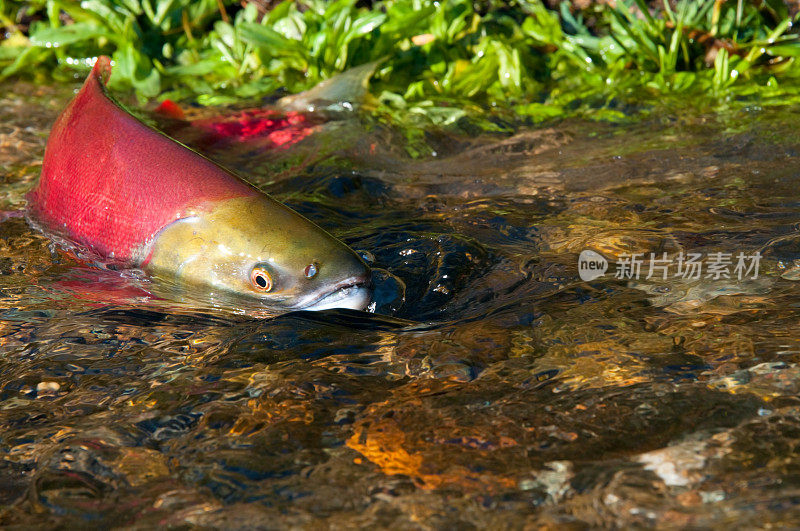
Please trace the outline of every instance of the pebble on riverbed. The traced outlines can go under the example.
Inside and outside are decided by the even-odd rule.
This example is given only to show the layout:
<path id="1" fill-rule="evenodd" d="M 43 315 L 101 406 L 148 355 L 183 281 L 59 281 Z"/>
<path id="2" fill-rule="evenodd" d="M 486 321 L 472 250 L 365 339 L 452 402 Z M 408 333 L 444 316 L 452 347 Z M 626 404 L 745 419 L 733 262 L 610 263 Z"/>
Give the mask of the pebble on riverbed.
<path id="1" fill-rule="evenodd" d="M 41 397 L 44 396 L 48 396 L 56 394 L 60 390 L 61 386 L 56 382 L 41 381 L 43 382 L 38 383 L 36 387 L 37 396 Z"/>

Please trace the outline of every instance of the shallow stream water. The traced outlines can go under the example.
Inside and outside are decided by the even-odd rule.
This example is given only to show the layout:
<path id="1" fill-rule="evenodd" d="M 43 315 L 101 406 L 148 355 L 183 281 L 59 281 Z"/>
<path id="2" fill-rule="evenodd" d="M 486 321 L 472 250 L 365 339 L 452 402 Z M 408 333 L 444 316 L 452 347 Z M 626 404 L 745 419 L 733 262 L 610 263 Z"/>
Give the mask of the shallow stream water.
<path id="1" fill-rule="evenodd" d="M 135 278 L 82 265 L 65 256 L 18 217 L 0 224 L 0 527 L 117 527 L 194 526 L 233 529 L 286 527 L 423 529 L 487 527 L 762 527 L 800 524 L 800 187 L 798 109 L 768 111 L 752 108 L 715 116 L 659 117 L 626 126 L 571 120 L 544 127 L 519 129 L 514 135 L 470 138 L 431 134 L 428 142 L 437 155 L 412 161 L 396 131 L 351 118 L 331 120 L 288 150 L 208 149 L 208 153 L 371 257 L 377 286 L 374 313 L 348 311 L 300 312 L 267 319 L 143 295 Z M 19 209 L 38 175 L 47 130 L 71 91 L 18 84 L 0 88 L 0 209 Z M 586 282 L 579 277 L 578 255 L 590 249 L 608 260 L 607 274 Z M 704 267 L 700 279 L 676 277 L 677 257 L 699 254 Z M 729 278 L 708 276 L 714 252 L 730 256 Z M 760 257 L 759 269 L 737 278 L 737 254 Z M 650 255 L 671 260 L 667 278 L 650 272 Z M 643 259 L 639 275 L 621 269 L 633 252 Z"/>

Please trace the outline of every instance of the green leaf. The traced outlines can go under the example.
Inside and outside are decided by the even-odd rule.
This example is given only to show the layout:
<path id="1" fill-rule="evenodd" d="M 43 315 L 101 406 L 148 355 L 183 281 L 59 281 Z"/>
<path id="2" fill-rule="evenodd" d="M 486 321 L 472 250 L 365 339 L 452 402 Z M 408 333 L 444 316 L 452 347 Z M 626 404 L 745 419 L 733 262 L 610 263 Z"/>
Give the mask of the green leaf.
<path id="1" fill-rule="evenodd" d="M 387 17 L 382 13 L 370 13 L 361 17 L 360 17 L 354 21 L 349 32 L 350 38 L 351 38 L 369 33 L 384 23 Z"/>
<path id="2" fill-rule="evenodd" d="M 242 23 L 237 26 L 238 33 L 242 40 L 249 43 L 266 50 L 271 55 L 289 54 L 304 55 L 304 49 L 300 43 L 292 39 L 289 39 L 270 28 L 254 23 Z"/>
<path id="3" fill-rule="evenodd" d="M 42 48 L 30 47 L 21 52 L 13 63 L 5 67 L 0 73 L 0 80 L 4 79 L 17 73 L 29 67 L 29 66 L 38 64 L 48 52 Z"/>
<path id="4" fill-rule="evenodd" d="M 766 49 L 766 53 L 774 57 L 796 57 L 800 56 L 800 42 L 794 42 L 792 43 L 779 44 L 770 46 Z"/>
<path id="5" fill-rule="evenodd" d="M 39 29 L 32 34 L 30 38 L 33 45 L 47 48 L 65 46 L 73 43 L 92 40 L 101 37 L 111 40 L 116 40 L 118 36 L 111 33 L 104 29 L 89 23 L 77 23 L 66 26 Z"/>

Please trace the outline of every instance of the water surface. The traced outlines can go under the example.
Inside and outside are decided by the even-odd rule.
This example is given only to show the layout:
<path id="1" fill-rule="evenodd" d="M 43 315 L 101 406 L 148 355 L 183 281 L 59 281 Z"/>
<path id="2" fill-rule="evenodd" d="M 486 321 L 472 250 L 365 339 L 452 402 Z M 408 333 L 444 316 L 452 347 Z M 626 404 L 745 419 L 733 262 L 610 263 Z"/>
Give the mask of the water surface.
<path id="1" fill-rule="evenodd" d="M 360 250 L 371 253 L 378 295 L 373 313 L 342 311 L 286 314 L 271 320 L 149 296 L 137 278 L 76 263 L 16 217 L 0 225 L 0 526 L 37 526 L 361 527 L 424 528 L 496 526 L 720 526 L 763 527 L 798 523 L 800 499 L 800 378 L 800 219 L 797 110 L 764 111 L 754 108 L 718 115 L 655 118 L 622 126 L 578 120 L 520 129 L 513 135 L 470 138 L 441 133 L 428 137 L 435 156 L 414 160 L 406 156 L 398 132 L 357 119 L 332 120 L 288 151 L 206 148 L 208 153 Z M 72 90 L 15 84 L 0 90 L 1 208 L 20 208 L 38 173 L 48 126 Z M 614 263 L 631 253 L 761 253 L 757 279 L 616 279 L 612 272 L 587 283 L 578 277 L 578 253 L 590 248 Z"/>

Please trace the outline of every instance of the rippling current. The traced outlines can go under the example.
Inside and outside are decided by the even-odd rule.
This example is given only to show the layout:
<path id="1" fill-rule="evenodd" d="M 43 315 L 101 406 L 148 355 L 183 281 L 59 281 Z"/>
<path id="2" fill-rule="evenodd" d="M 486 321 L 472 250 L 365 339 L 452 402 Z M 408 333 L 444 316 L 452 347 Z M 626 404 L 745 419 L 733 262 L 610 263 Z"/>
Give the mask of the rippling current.
<path id="1" fill-rule="evenodd" d="M 206 527 L 231 529 L 261 527 L 367 528 L 578 527 L 792 526 L 800 522 L 800 216 L 800 138 L 797 109 L 745 109 L 720 116 L 660 117 L 629 125 L 568 121 L 506 135 L 471 138 L 431 133 L 426 141 L 437 155 L 415 160 L 406 156 L 398 132 L 354 118 L 332 119 L 290 150 L 212 149 L 206 152 L 371 257 L 376 288 L 374 313 L 348 311 L 300 312 L 267 319 L 151 297 L 136 277 L 79 265 L 16 217 L 0 223 L 0 527 Z M 18 84 L 0 90 L 0 209 L 19 209 L 38 175 L 47 129 L 71 92 Z M 613 273 L 634 252 L 644 257 L 698 254 L 732 254 L 731 278 L 648 277 L 647 260 L 637 276 Z M 609 261 L 607 274 L 586 282 L 579 277 L 578 255 L 591 249 Z M 740 280 L 733 272 L 737 253 L 760 256 L 759 273 Z"/>

